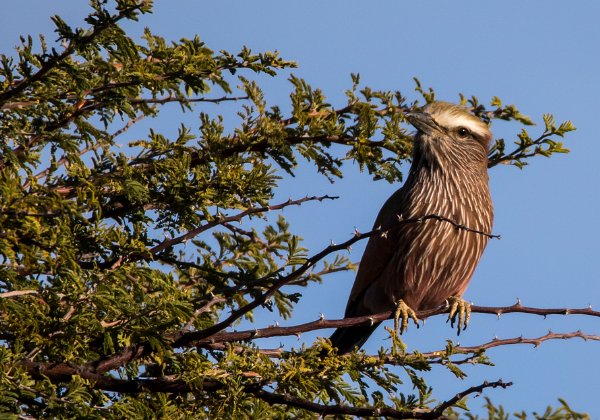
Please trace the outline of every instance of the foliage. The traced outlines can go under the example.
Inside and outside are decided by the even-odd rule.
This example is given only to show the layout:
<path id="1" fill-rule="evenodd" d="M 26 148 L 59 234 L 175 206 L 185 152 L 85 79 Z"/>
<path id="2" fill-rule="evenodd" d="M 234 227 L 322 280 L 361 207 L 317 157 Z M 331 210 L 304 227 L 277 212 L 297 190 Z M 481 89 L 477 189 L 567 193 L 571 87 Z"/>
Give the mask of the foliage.
<path id="1" fill-rule="evenodd" d="M 375 179 L 398 182 L 411 151 L 410 131 L 402 115 L 423 105 L 399 93 L 362 88 L 358 75 L 353 75 L 346 104 L 338 108 L 328 103 L 324 93 L 292 75 L 288 118 L 277 106 L 268 106 L 257 80 L 263 75 L 276 76 L 296 66 L 273 52 L 255 53 L 246 48 L 237 53 L 211 51 L 198 37 L 170 43 L 147 28 L 139 41 L 128 35 L 120 25 L 152 11 L 152 2 L 135 0 L 94 1 L 84 28 L 73 28 L 59 17 L 53 16 L 58 42 L 22 37 L 15 54 L 0 55 L 0 148 L 0 337 L 0 412 L 25 418 L 50 417 L 120 418 L 127 417 L 305 417 L 309 412 L 434 418 L 466 405 L 463 397 L 437 402 L 419 373 L 441 363 L 458 377 L 464 376 L 451 343 L 439 354 L 406 353 L 401 347 L 371 355 L 337 356 L 326 340 L 291 352 L 262 350 L 251 341 L 219 341 L 219 335 L 260 309 L 274 310 L 287 319 L 300 296 L 288 286 L 310 287 L 331 273 L 355 269 L 334 245 L 316 253 L 310 253 L 277 210 L 336 197 L 302 197 L 283 202 L 272 201 L 280 178 L 308 162 L 331 181 L 343 176 L 342 163 L 353 162 Z M 524 129 L 510 152 L 500 138 L 490 153 L 490 165 L 506 163 L 522 167 L 530 157 L 567 151 L 554 138 L 574 129 L 570 122 L 557 125 L 548 114 L 543 133 L 534 139 Z M 144 138 L 129 133 L 142 118 L 157 118 L 168 103 L 199 116 L 199 127 L 182 124 L 173 138 L 152 129 Z M 501 119 L 528 125 L 532 122 L 513 106 L 494 98 L 489 109 L 476 99 L 462 101 L 485 120 Z M 228 102 L 237 103 L 239 122 L 231 129 L 212 106 Z M 415 394 L 406 393 L 398 368 L 413 382 Z M 417 90 L 426 102 L 434 99 L 434 90 L 425 91 L 417 80 Z M 472 353 L 471 362 L 489 363 L 483 350 Z M 574 413 L 564 407 L 548 414 L 561 419 Z M 493 418 L 505 418 L 502 409 L 488 405 Z M 478 392 L 489 386 L 509 386 L 500 381 L 469 391 Z"/>

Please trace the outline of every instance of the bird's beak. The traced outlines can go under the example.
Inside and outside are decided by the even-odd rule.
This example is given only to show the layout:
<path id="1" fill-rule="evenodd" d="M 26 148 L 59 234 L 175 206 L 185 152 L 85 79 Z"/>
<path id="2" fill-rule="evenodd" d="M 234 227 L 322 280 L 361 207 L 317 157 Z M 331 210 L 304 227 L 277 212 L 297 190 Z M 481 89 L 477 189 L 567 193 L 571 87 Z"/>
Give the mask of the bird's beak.
<path id="1" fill-rule="evenodd" d="M 423 112 L 409 112 L 404 115 L 411 125 L 412 125 L 420 132 L 427 135 L 430 135 L 436 132 L 443 133 L 443 130 L 431 116 L 430 114 Z"/>

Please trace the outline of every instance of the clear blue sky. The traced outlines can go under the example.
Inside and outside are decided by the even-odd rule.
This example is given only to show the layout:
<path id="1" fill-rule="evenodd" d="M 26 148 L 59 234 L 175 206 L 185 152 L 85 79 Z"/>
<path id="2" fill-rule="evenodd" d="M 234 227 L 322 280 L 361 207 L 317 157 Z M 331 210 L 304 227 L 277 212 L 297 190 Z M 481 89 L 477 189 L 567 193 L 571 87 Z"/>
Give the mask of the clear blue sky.
<path id="1" fill-rule="evenodd" d="M 487 101 L 495 95 L 515 105 L 540 124 L 542 113 L 552 112 L 558 120 L 571 119 L 579 129 L 565 140 L 572 154 L 536 159 L 522 171 L 512 167 L 493 168 L 490 173 L 496 216 L 494 232 L 502 235 L 502 241 L 491 241 L 465 297 L 479 305 L 510 305 L 519 297 L 525 305 L 544 307 L 600 307 L 600 223 L 596 217 L 600 210 L 598 161 L 600 146 L 594 126 L 599 121 L 600 73 L 600 3 L 589 0 L 569 3 L 556 1 L 450 2 L 418 1 L 409 2 L 307 1 L 298 3 L 273 1 L 235 2 L 157 1 L 155 13 L 130 28 L 138 32 L 145 26 L 171 40 L 198 34 L 213 49 L 239 50 L 244 44 L 257 51 L 279 50 L 285 58 L 296 60 L 300 67 L 293 72 L 324 91 L 333 104 L 343 105 L 343 93 L 350 85 L 349 73 L 360 72 L 364 84 L 378 89 L 400 90 L 414 98 L 412 76 L 418 76 L 425 85 L 435 87 L 439 98 L 456 102 L 459 91 Z M 526 346 L 503 347 L 489 352 L 496 367 L 466 367 L 469 377 L 461 383 L 441 367 L 428 374 L 436 398 L 443 399 L 468 386 L 500 378 L 515 383 L 510 389 L 485 392 L 511 411 L 521 409 L 541 411 L 562 396 L 576 409 L 590 412 L 593 418 L 600 418 L 600 343 L 572 341 L 548 342 L 536 349 Z M 367 232 L 382 202 L 399 186 L 374 181 L 350 167 L 347 178 L 333 185 L 317 176 L 309 165 L 300 169 L 298 177 L 284 182 L 280 197 L 326 194 L 341 195 L 335 203 L 312 204 L 285 212 L 296 232 L 301 232 L 314 253 L 333 240 L 339 242 L 349 237 L 354 227 Z M 507 315 L 498 320 L 490 316 L 474 315 L 468 330 L 460 338 L 461 344 L 474 345 L 495 337 L 537 337 L 549 331 L 600 333 L 600 320 L 574 316 L 543 319 L 524 315 Z M 58 13 L 74 25 L 86 12 L 85 2 L 46 2 L 29 0 L 4 4 L 0 19 L 0 47 L 5 54 L 18 42 L 18 34 L 51 33 L 50 15 Z M 346 274 L 328 278 L 323 285 L 308 289 L 289 324 L 312 320 L 322 313 L 328 318 L 340 318 L 354 277 Z M 410 349 L 431 350 L 443 347 L 445 339 L 458 339 L 440 316 L 418 330 L 412 329 L 405 337 Z M 291 88 L 284 78 L 269 80 L 264 85 L 269 102 L 285 106 Z M 496 122 L 492 128 L 497 138 L 513 139 L 518 129 L 517 125 Z M 382 329 L 371 337 L 365 349 L 373 352 L 384 343 L 385 333 Z M 263 326 L 277 321 L 272 313 L 258 314 L 258 323 Z M 351 258 L 359 261 L 364 245 L 353 247 Z M 481 397 L 470 404 L 473 409 L 483 405 Z M 531 134 L 540 133 L 543 127 L 531 128 Z M 175 130 L 169 126 L 157 127 L 165 131 Z M 301 337 L 310 342 L 314 334 Z"/>

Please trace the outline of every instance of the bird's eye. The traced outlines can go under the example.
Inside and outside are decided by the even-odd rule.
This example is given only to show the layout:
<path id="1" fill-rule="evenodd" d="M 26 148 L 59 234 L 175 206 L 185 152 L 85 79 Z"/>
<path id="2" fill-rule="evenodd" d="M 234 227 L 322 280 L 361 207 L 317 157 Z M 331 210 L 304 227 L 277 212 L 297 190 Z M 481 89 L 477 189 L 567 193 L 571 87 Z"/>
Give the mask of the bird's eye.
<path id="1" fill-rule="evenodd" d="M 465 138 L 469 136 L 470 136 L 470 132 L 467 128 L 463 127 L 459 127 L 457 130 L 457 133 L 460 138 Z"/>

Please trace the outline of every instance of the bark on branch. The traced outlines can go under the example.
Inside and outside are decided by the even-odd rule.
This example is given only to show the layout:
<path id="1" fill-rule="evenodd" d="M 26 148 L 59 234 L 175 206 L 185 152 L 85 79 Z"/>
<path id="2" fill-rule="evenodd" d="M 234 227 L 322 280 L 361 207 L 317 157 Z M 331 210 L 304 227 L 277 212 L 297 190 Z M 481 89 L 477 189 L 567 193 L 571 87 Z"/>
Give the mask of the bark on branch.
<path id="1" fill-rule="evenodd" d="M 220 332 L 206 338 L 188 341 L 194 334 L 185 335 L 180 340 L 187 343 L 200 346 L 207 344 L 223 343 L 254 340 L 260 338 L 297 335 L 307 332 L 316 330 L 364 325 L 369 325 L 375 322 L 379 322 L 394 318 L 394 311 L 389 311 L 372 315 L 341 319 L 327 320 L 323 318 L 310 322 L 287 327 L 275 326 L 257 329 L 233 332 Z M 590 308 L 539 308 L 522 306 L 519 302 L 511 306 L 494 307 L 471 305 L 471 313 L 492 314 L 499 317 L 503 314 L 514 313 L 524 313 L 542 316 L 555 315 L 585 315 L 595 317 L 600 317 L 600 311 L 595 311 Z M 451 308 L 444 306 L 437 309 L 416 312 L 418 318 L 422 320 L 438 315 L 448 313 Z M 537 339 L 527 339 L 530 344 L 539 344 L 540 340 L 544 341 L 544 336 Z M 581 332 L 575 332 L 572 337 L 583 337 Z M 560 338 L 573 338 L 571 337 L 563 337 L 551 336 L 545 339 Z"/>

